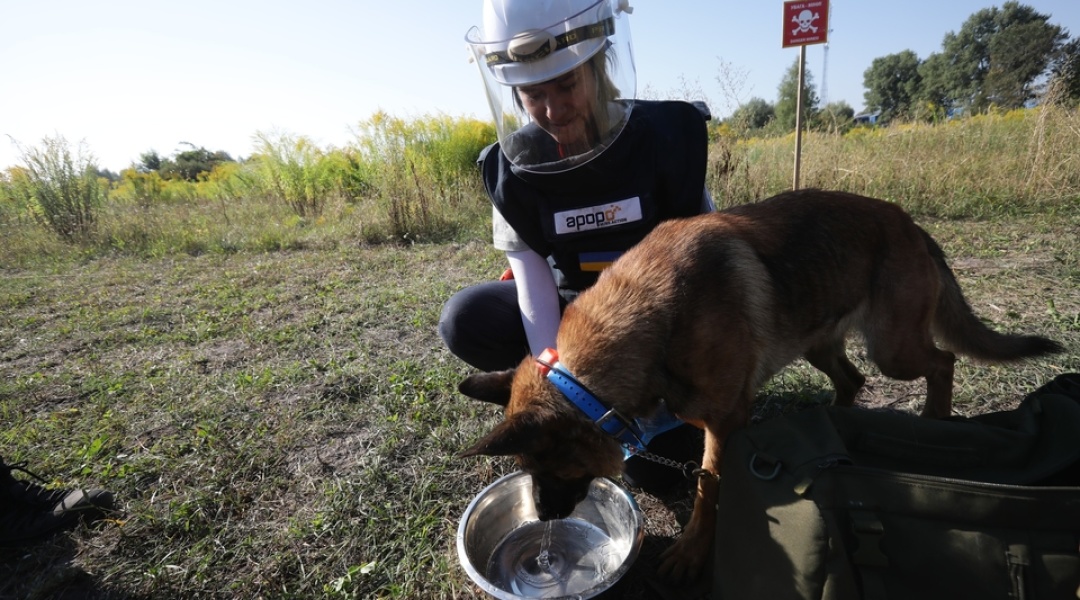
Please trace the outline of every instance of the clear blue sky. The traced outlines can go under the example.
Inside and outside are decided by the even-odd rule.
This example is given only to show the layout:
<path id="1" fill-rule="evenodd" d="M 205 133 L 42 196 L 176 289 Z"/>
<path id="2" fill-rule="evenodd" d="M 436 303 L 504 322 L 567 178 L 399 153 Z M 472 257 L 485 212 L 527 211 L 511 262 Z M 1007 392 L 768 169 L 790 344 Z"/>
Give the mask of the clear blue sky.
<path id="1" fill-rule="evenodd" d="M 83 141 L 101 166 L 119 172 L 151 148 L 169 157 L 187 142 L 240 157 L 250 154 L 256 132 L 305 135 L 324 147 L 348 144 L 358 123 L 380 109 L 404 119 L 437 114 L 489 118 L 476 66 L 468 63 L 463 38 L 468 28 L 479 22 L 481 0 L 400 2 L 396 0 L 187 0 L 180 2 L 53 0 L 0 0 L 0 169 L 20 162 L 16 142 L 36 148 L 44 137 L 64 136 L 73 146 Z M 798 57 L 798 49 L 781 49 L 782 0 L 630 0 L 635 10 L 630 19 L 637 63 L 638 89 L 654 96 L 677 96 L 685 89 L 700 90 L 720 117 L 754 96 L 775 102 L 782 74 Z M 922 58 L 940 50 L 943 37 L 979 10 L 1004 3 L 987 0 L 832 0 L 831 32 L 827 55 L 823 45 L 809 46 L 806 64 L 827 101 L 845 101 L 857 111 L 863 107 L 863 74 L 873 59 L 909 49 Z M 1077 37 L 1080 33 L 1080 0 L 1029 0 L 1025 2 Z M 746 77 L 724 76 L 734 87 L 726 91 L 718 81 L 724 69 Z"/>

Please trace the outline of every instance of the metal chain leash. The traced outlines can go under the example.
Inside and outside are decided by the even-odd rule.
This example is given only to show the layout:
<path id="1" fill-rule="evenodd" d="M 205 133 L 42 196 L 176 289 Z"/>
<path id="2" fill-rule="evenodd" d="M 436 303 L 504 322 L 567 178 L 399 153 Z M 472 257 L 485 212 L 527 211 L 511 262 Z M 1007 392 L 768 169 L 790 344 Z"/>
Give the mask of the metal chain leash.
<path id="1" fill-rule="evenodd" d="M 667 458 L 660 456 L 643 449 L 638 449 L 623 443 L 623 447 L 629 451 L 633 456 L 637 456 L 649 461 L 678 470 L 689 480 L 695 480 L 701 477 L 711 477 L 719 479 L 719 476 L 704 469 L 694 461 L 687 461 L 683 463 Z"/>

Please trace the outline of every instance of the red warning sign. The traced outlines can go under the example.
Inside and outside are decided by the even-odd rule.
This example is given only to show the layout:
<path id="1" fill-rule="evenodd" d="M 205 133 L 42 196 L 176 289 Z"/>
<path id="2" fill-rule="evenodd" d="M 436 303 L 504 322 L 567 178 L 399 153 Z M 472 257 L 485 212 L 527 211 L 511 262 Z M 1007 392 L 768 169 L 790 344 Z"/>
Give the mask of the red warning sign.
<path id="1" fill-rule="evenodd" d="M 828 0 L 794 0 L 784 2 L 784 12 L 783 47 L 788 47 L 823 43 L 827 43 L 828 25 Z"/>

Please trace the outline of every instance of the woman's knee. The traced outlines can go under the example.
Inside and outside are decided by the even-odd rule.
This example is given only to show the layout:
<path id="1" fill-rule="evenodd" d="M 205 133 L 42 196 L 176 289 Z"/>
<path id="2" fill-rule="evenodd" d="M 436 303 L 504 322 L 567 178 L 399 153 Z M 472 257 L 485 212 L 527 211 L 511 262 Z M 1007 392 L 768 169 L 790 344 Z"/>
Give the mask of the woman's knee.
<path id="1" fill-rule="evenodd" d="M 499 370 L 515 366 L 528 352 L 524 331 L 516 299 L 516 289 L 511 282 L 491 282 L 464 289 L 456 293 L 444 304 L 439 320 L 438 331 L 446 346 L 453 354 L 470 365 L 485 371 Z"/>
<path id="2" fill-rule="evenodd" d="M 449 299 L 443 306 L 438 323 L 438 332 L 444 343 L 454 354 L 458 354 L 464 337 L 468 335 L 469 329 L 468 322 L 472 320 L 468 318 L 468 302 L 461 297 L 464 292 L 458 292 Z"/>

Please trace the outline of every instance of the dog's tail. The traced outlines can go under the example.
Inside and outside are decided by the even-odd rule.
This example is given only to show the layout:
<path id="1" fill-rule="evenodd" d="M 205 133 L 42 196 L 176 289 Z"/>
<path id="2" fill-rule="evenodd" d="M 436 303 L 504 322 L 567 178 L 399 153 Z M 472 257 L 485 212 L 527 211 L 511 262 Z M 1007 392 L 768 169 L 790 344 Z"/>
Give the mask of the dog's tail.
<path id="1" fill-rule="evenodd" d="M 1009 362 L 1063 351 L 1063 346 L 1055 341 L 1041 336 L 1004 334 L 991 330 L 976 316 L 964 296 L 953 272 L 947 264 L 943 250 L 927 232 L 921 231 L 939 272 L 941 284 L 934 324 L 934 332 L 950 351 L 988 362 Z"/>

